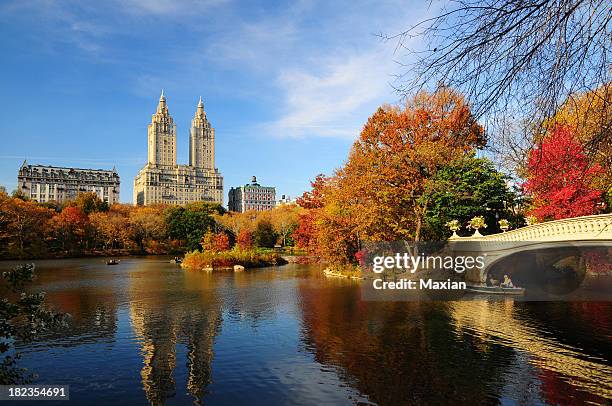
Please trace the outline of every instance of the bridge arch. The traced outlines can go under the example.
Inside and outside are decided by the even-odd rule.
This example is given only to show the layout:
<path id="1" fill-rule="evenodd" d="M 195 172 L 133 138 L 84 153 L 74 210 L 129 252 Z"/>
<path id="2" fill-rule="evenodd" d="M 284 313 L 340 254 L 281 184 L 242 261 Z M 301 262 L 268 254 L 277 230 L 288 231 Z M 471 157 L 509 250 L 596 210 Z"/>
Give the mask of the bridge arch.
<path id="1" fill-rule="evenodd" d="M 541 252 L 540 261 L 545 261 L 547 256 L 550 261 L 558 260 L 564 256 L 583 251 L 588 248 L 612 248 L 612 214 L 605 214 L 552 221 L 533 225 L 503 233 L 481 236 L 460 237 L 454 236 L 448 242 L 450 250 L 456 255 L 483 255 L 485 259 L 485 266 L 481 269 L 468 271 L 465 276 L 468 281 L 476 283 L 485 283 L 489 272 L 505 260 L 523 252 L 528 257 L 530 253 Z M 556 251 L 556 255 L 549 255 Z M 570 252 L 565 253 L 569 248 Z M 540 265 L 548 265 L 544 263 Z"/>

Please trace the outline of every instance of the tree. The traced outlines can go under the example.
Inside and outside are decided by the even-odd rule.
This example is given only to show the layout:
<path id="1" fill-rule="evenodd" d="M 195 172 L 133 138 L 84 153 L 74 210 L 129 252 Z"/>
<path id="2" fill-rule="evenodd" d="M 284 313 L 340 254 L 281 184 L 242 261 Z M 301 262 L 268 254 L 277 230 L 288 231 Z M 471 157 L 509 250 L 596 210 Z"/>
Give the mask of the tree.
<path id="1" fill-rule="evenodd" d="M 305 191 L 301 197 L 297 199 L 297 204 L 305 209 L 304 211 L 299 214 L 298 224 L 292 234 L 292 238 L 296 241 L 297 246 L 306 250 L 310 255 L 319 256 L 317 239 L 319 231 L 316 226 L 316 222 L 320 218 L 322 209 L 326 203 L 326 196 L 328 196 L 333 188 L 332 184 L 333 182 L 332 178 L 328 177 L 323 174 L 318 174 L 314 180 L 310 182 L 311 186 L 311 191 Z"/>
<path id="2" fill-rule="evenodd" d="M 45 239 L 48 233 L 48 224 L 54 212 L 48 208 L 41 207 L 34 202 L 29 200 L 23 200 L 19 198 L 10 198 L 5 195 L 0 200 L 0 252 L 9 257 L 13 257 L 22 258 L 39 256 L 46 252 Z"/>
<path id="3" fill-rule="evenodd" d="M 252 248 L 253 244 L 253 233 L 244 227 L 243 229 L 241 229 L 237 236 L 236 241 L 237 244 L 240 249 L 244 250 L 248 250 Z"/>
<path id="4" fill-rule="evenodd" d="M 166 238 L 167 234 L 167 223 L 163 206 L 148 206 L 146 207 L 134 207 L 127 211 L 128 220 L 130 228 L 130 232 L 131 238 L 141 251 L 144 251 L 147 244 L 153 241 L 158 241 Z M 113 211 L 123 211 L 122 207 L 117 205 L 113 206 Z"/>
<path id="5" fill-rule="evenodd" d="M 311 191 L 304 192 L 302 196 L 297 199 L 297 204 L 302 207 L 307 209 L 320 208 L 324 206 L 325 192 L 325 188 L 326 184 L 331 180 L 323 174 L 318 174 L 312 182 L 311 180 Z"/>
<path id="6" fill-rule="evenodd" d="M 34 264 L 24 264 L 13 269 L 2 273 L 3 283 L 3 293 L 0 302 L 0 352 L 3 356 L 0 366 L 0 385 L 28 384 L 33 380 L 34 375 L 28 375 L 25 369 L 17 367 L 18 354 L 11 356 L 10 354 L 15 352 L 14 346 L 17 341 L 28 342 L 36 339 L 42 332 L 65 325 L 67 316 L 51 311 L 45 307 L 45 293 L 29 293 L 24 290 L 25 285 L 34 279 Z"/>
<path id="7" fill-rule="evenodd" d="M 63 209 L 61 213 L 53 217 L 50 224 L 56 241 L 58 241 L 62 251 L 68 250 L 75 251 L 85 248 L 85 240 L 88 233 L 89 221 L 88 217 L 78 206 L 68 206 Z"/>
<path id="8" fill-rule="evenodd" d="M 209 251 L 214 252 L 215 250 L 215 234 L 211 231 L 209 230 L 204 233 L 200 242 L 201 247 L 204 252 Z"/>
<path id="9" fill-rule="evenodd" d="M 277 234 L 280 236 L 282 245 L 285 246 L 288 244 L 292 232 L 298 227 L 299 215 L 303 209 L 299 206 L 294 204 L 285 204 L 274 208 L 270 212 L 271 222 Z"/>
<path id="10" fill-rule="evenodd" d="M 255 243 L 258 247 L 267 248 L 272 248 L 276 243 L 278 236 L 274 230 L 273 226 L 271 222 L 267 220 L 258 222 L 254 237 Z"/>
<path id="11" fill-rule="evenodd" d="M 542 131 L 543 135 L 559 126 L 564 126 L 569 128 L 583 146 L 591 161 L 600 165 L 603 170 L 594 180 L 596 188 L 601 189 L 604 193 L 608 208 L 612 205 L 612 139 L 610 139 L 612 132 L 612 106 L 610 102 L 612 94 L 612 83 L 606 83 L 595 90 L 571 95 L 553 117 L 545 122 Z M 607 142 L 598 141 L 605 138 Z"/>
<path id="12" fill-rule="evenodd" d="M 101 200 L 96 193 L 92 192 L 84 192 L 78 194 L 74 202 L 67 203 L 67 206 L 75 206 L 81 209 L 84 213 L 88 215 L 93 212 L 108 211 L 109 208 L 108 203 Z"/>
<path id="13" fill-rule="evenodd" d="M 490 232 L 499 231 L 498 220 L 508 218 L 515 227 L 519 226 L 518 221 L 510 210 L 514 205 L 516 198 L 515 194 L 509 189 L 506 176 L 495 169 L 493 162 L 484 158 L 476 158 L 472 156 L 467 156 L 451 162 L 439 170 L 432 179 L 430 189 L 426 198 L 429 202 L 426 214 L 426 228 L 425 233 L 430 240 L 439 240 L 449 237 L 451 233 L 445 224 L 452 220 L 457 220 L 464 225 L 475 216 L 483 216 Z"/>
<path id="14" fill-rule="evenodd" d="M 379 108 L 364 126 L 359 138 L 354 144 L 346 164 L 337 174 L 336 200 L 350 205 L 352 220 L 356 226 L 354 231 L 364 239 L 389 241 L 398 239 L 419 240 L 428 203 L 425 198 L 430 184 L 428 180 L 435 176 L 437 170 L 451 160 L 456 159 L 485 143 L 484 131 L 472 115 L 468 106 L 460 95 L 448 88 L 441 88 L 434 94 L 420 93 L 407 103 L 405 108 L 389 107 Z"/>
<path id="15" fill-rule="evenodd" d="M 122 213 L 111 209 L 109 212 L 96 212 L 89 215 L 90 222 L 95 231 L 95 240 L 99 241 L 103 244 L 104 248 L 109 247 L 112 249 L 128 246 L 130 242 L 130 225 L 129 218 Z"/>
<path id="16" fill-rule="evenodd" d="M 293 232 L 292 237 L 296 241 L 296 245 L 300 248 L 306 249 L 311 255 L 316 255 L 317 251 L 317 242 L 316 244 L 317 233 L 316 222 L 319 216 L 318 212 L 320 209 L 308 209 L 299 215 L 298 225 Z"/>
<path id="17" fill-rule="evenodd" d="M 317 216 L 314 222 L 315 226 L 314 240 L 313 242 L 314 254 L 333 265 L 343 266 L 355 263 L 357 259 L 355 255 L 361 248 L 361 244 L 359 236 L 358 227 L 355 222 L 355 211 L 359 209 L 349 204 L 341 198 L 332 195 L 327 197 L 326 206 L 316 211 Z"/>
<path id="18" fill-rule="evenodd" d="M 170 238 L 184 241 L 187 250 L 195 250 L 197 249 L 204 234 L 207 230 L 211 230 L 216 226 L 213 216 L 215 214 L 222 214 L 226 211 L 218 204 L 201 202 L 190 204 L 183 206 L 175 206 L 167 208 L 165 214 L 165 219 L 168 232 Z"/>
<path id="19" fill-rule="evenodd" d="M 559 219 L 594 214 L 602 210 L 602 191 L 593 187 L 594 181 L 604 170 L 597 164 L 592 164 L 586 155 L 584 149 L 569 127 L 556 127 L 543 141 L 541 146 L 531 151 L 528 158 L 527 179 L 523 186 L 527 194 L 533 198 L 533 207 L 531 211 L 540 221 L 554 219 Z"/>
<path id="20" fill-rule="evenodd" d="M 610 81 L 609 59 L 610 39 L 610 6 L 607 0 L 457 0 L 449 2 L 436 16 L 427 19 L 401 33 L 385 37 L 397 41 L 400 47 L 408 51 L 408 55 L 414 62 L 405 64 L 406 71 L 400 75 L 399 91 L 409 94 L 425 85 L 440 83 L 453 87 L 465 94 L 477 119 L 482 117 L 492 126 L 497 120 L 502 126 L 508 117 L 525 119 L 529 124 L 540 125 L 546 118 L 550 117 L 569 96 L 577 92 L 590 91 Z M 409 43 L 415 38 L 422 38 L 426 49 L 408 49 Z M 610 130 L 595 140 L 599 145 L 611 144 Z"/>
<path id="21" fill-rule="evenodd" d="M 217 252 L 221 252 L 226 251 L 230 249 L 230 242 L 229 238 L 227 234 L 223 232 L 218 232 L 220 233 L 215 234 L 214 241 L 214 247 Z"/>

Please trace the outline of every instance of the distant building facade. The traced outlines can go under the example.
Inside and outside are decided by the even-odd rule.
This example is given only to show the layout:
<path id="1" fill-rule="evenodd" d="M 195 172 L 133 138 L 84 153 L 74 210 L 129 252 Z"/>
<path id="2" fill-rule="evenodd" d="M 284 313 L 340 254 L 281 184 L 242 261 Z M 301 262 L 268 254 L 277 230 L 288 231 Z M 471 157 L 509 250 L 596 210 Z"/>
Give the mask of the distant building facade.
<path id="1" fill-rule="evenodd" d="M 201 201 L 223 203 L 223 179 L 219 171 L 215 166 L 214 142 L 215 138 L 214 129 L 207 119 L 201 97 L 197 106 L 190 130 L 189 147 L 189 165 L 178 165 L 176 161 L 176 127 L 167 107 L 166 99 L 162 91 L 156 113 L 152 115 L 152 120 L 148 127 L 148 162 L 140 171 L 134 179 L 134 190 L 133 201 L 135 205 L 146 205 L 162 203 L 169 204 L 183 204 Z"/>
<path id="2" fill-rule="evenodd" d="M 79 193 L 90 192 L 96 193 L 100 199 L 111 205 L 119 202 L 120 190 L 120 178 L 115 169 L 110 170 L 96 169 L 85 169 L 65 167 L 59 167 L 40 165 L 29 165 L 25 160 L 18 172 L 18 191 L 31 199 L 41 203 L 51 201 L 63 202 L 69 200 L 75 199 Z"/>
<path id="3" fill-rule="evenodd" d="M 262 211 L 274 208 L 276 204 L 276 192 L 275 187 L 263 186 L 257 183 L 257 179 L 254 175 L 250 184 L 230 189 L 228 199 L 228 207 L 229 211 L 238 212 L 244 212 L 250 210 Z"/>
<path id="4" fill-rule="evenodd" d="M 287 204 L 297 204 L 296 201 L 296 199 L 291 199 L 289 195 L 281 195 L 281 197 L 276 203 L 277 206 L 279 206 Z"/>

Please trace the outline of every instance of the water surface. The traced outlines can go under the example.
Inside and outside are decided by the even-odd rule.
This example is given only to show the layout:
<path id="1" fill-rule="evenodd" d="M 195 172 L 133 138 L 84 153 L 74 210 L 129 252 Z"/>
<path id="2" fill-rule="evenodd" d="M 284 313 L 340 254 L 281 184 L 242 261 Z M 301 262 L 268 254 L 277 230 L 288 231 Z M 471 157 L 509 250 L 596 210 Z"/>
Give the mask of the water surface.
<path id="1" fill-rule="evenodd" d="M 45 337 L 41 342 L 18 346 L 23 355 L 20 364 L 37 373 L 39 384 L 69 384 L 71 400 L 86 404 L 379 404 L 383 405 L 456 403 L 463 404 L 551 404 L 610 403 L 612 396 L 611 340 L 612 306 L 608 303 L 518 303 L 507 301 L 382 303 L 361 301 L 359 282 L 325 278 L 315 266 L 293 265 L 236 273 L 185 272 L 161 257 L 124 258 L 118 266 L 106 266 L 102 259 L 81 259 L 36 261 L 38 276 L 32 289 L 45 291 L 51 306 L 72 316 L 68 330 Z"/>

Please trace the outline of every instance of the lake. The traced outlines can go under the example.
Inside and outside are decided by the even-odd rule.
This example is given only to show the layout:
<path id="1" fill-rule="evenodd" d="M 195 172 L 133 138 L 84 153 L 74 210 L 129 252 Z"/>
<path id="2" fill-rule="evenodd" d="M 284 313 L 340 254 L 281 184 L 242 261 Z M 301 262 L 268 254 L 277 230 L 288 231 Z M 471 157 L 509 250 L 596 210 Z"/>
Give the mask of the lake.
<path id="1" fill-rule="evenodd" d="M 610 302 L 515 302 L 511 299 L 500 301 L 425 302 L 362 302 L 359 281 L 323 277 L 320 267 L 295 264 L 236 273 L 186 272 L 163 257 L 123 258 L 118 266 L 106 266 L 103 259 L 76 259 L 37 261 L 37 278 L 31 289 L 46 292 L 49 305 L 72 316 L 68 330 L 44 336 L 39 342 L 17 346 L 23 357 L 19 364 L 38 374 L 37 384 L 70 384 L 70 399 L 85 404 L 369 404 L 553 404 L 610 403 L 612 399 L 612 306 Z M 0 266 L 5 269 L 14 263 L 4 262 Z"/>

